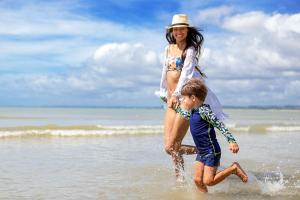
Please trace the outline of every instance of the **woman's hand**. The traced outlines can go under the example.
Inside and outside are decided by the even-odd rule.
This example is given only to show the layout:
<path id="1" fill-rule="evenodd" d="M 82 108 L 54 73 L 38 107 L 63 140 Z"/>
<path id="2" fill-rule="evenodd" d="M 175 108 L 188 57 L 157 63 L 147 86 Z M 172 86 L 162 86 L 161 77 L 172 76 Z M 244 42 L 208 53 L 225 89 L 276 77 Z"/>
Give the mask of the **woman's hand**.
<path id="1" fill-rule="evenodd" d="M 163 96 L 160 96 L 161 100 L 166 103 L 167 103 L 167 98 Z"/>
<path id="2" fill-rule="evenodd" d="M 170 96 L 172 97 L 168 99 L 167 103 L 169 108 L 176 108 L 179 104 L 179 102 L 178 97 L 174 96 Z"/>

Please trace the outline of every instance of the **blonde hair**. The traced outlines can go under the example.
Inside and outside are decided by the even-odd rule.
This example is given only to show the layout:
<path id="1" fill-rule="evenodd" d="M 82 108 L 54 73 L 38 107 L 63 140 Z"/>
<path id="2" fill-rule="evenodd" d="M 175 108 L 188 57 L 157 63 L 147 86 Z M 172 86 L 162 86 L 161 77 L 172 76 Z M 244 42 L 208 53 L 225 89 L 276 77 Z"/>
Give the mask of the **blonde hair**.
<path id="1" fill-rule="evenodd" d="M 182 95 L 186 96 L 190 96 L 194 95 L 195 96 L 202 101 L 204 101 L 206 97 L 207 93 L 207 88 L 204 82 L 199 79 L 193 78 L 192 78 L 183 85 L 181 92 Z"/>

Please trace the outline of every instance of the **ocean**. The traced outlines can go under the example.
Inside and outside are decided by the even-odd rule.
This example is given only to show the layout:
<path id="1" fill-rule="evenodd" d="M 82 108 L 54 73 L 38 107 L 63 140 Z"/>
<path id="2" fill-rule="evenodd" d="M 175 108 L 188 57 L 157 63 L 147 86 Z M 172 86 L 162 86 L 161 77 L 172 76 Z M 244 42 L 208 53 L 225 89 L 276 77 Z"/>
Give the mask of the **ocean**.
<path id="1" fill-rule="evenodd" d="M 163 150 L 163 123 L 164 109 L 118 108 L 24 108 L 2 107 L 0 111 L 0 199 L 11 200 L 28 199 L 32 200 L 57 199 L 61 200 L 74 199 L 97 199 L 101 200 L 110 199 L 164 199 L 168 200 L 193 199 L 209 200 L 256 199 L 280 199 L 300 200 L 300 110 L 296 109 L 224 109 L 230 117 L 225 123 L 239 143 L 240 151 L 236 156 L 229 152 L 225 139 L 222 134 L 216 133 L 222 149 L 221 169 L 238 160 L 249 176 L 249 183 L 243 184 L 236 176 L 231 176 L 217 186 L 209 187 L 209 194 L 202 194 L 196 191 L 192 178 L 195 155 L 184 156 L 185 162 L 185 182 L 176 182 L 171 159 Z M 193 144 L 189 131 L 182 143 L 186 144 Z"/>

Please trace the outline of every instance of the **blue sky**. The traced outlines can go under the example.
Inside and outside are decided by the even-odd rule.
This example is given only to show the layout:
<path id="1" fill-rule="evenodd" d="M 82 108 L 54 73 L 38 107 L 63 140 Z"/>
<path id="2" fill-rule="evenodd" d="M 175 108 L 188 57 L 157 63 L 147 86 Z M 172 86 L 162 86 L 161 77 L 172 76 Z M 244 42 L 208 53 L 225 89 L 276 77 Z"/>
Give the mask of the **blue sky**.
<path id="1" fill-rule="evenodd" d="M 0 5 L 0 79 L 1 89 L 0 106 L 55 106 L 59 105 L 74 106 L 160 106 L 161 102 L 155 94 L 159 87 L 162 65 L 162 54 L 165 44 L 165 26 L 171 22 L 172 14 L 185 13 L 189 15 L 192 25 L 202 28 L 205 39 L 200 64 L 208 76 L 207 84 L 218 96 L 223 104 L 227 106 L 283 106 L 287 105 L 300 106 L 300 42 L 300 1 L 258 0 L 253 1 L 227 0 L 212 1 L 202 0 L 167 0 L 156 0 L 152 1 L 140 0 L 106 0 L 98 1 L 86 0 L 45 1 L 37 0 L 17 1 L 1 0 Z"/>

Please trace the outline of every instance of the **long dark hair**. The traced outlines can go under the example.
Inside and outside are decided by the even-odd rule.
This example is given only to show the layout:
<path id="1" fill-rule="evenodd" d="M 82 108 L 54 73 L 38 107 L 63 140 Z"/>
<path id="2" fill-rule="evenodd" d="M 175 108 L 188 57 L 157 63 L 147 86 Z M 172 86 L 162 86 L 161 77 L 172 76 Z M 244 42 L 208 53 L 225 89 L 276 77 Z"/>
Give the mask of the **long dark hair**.
<path id="1" fill-rule="evenodd" d="M 186 52 L 189 47 L 194 47 L 196 51 L 196 55 L 197 63 L 198 63 L 201 51 L 202 46 L 204 39 L 203 35 L 201 33 L 202 30 L 198 29 L 194 27 L 187 27 L 188 29 L 188 31 L 186 39 L 186 46 L 181 56 L 181 58 L 184 62 L 186 56 Z M 167 29 L 166 34 L 166 38 L 170 45 L 171 44 L 176 44 L 176 40 L 173 35 L 172 33 L 173 31 L 172 27 L 171 29 Z M 195 66 L 196 68 L 204 78 L 205 77 L 207 76 L 201 71 L 200 70 L 198 66 Z"/>
<path id="2" fill-rule="evenodd" d="M 183 50 L 183 54 L 187 52 L 186 51 L 190 46 L 194 47 L 196 51 L 196 56 L 198 60 L 199 57 L 201 52 L 201 48 L 203 43 L 204 38 L 200 31 L 202 31 L 201 30 L 194 27 L 187 27 L 188 29 L 188 31 L 186 39 L 186 44 L 187 42 L 185 49 Z M 170 45 L 171 44 L 176 44 L 176 41 L 172 33 L 173 31 L 172 27 L 171 29 L 167 29 L 166 36 L 166 38 Z"/>

